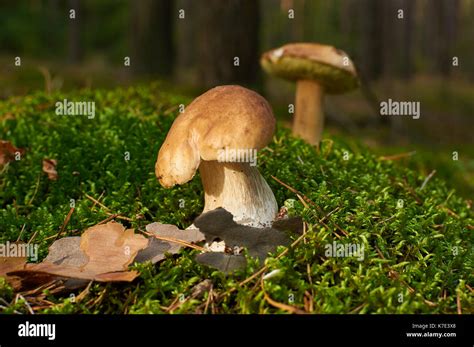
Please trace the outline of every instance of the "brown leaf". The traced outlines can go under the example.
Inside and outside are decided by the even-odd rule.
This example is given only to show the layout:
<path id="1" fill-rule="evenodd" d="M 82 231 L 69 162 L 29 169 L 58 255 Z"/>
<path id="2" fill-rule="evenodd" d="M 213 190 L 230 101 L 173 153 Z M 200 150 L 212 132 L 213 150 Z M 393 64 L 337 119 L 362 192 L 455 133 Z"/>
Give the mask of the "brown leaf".
<path id="1" fill-rule="evenodd" d="M 11 161 L 15 160 L 15 157 L 17 153 L 23 154 L 25 150 L 16 147 L 12 145 L 10 141 L 6 141 L 0 140 L 0 165 L 4 165 Z"/>
<path id="2" fill-rule="evenodd" d="M 88 280 L 92 280 L 100 282 L 132 281 L 139 275 L 136 271 L 123 271 L 99 273 L 94 269 L 82 269 L 77 267 L 65 265 L 57 265 L 53 263 L 45 262 L 37 264 L 30 264 L 23 270 L 15 271 L 8 274 L 23 277 L 28 277 L 32 275 L 39 276 L 44 276 L 47 281 L 51 281 L 52 279 L 71 278 Z"/>
<path id="3" fill-rule="evenodd" d="M 14 271 L 19 270 L 24 268 L 27 261 L 27 257 L 0 257 L 0 277 L 8 277 L 7 273 Z"/>
<path id="4" fill-rule="evenodd" d="M 182 230 L 174 225 L 157 223 L 151 223 L 146 226 L 147 232 L 158 237 L 168 238 L 169 240 L 162 240 L 152 237 L 149 241 L 148 247 L 138 253 L 135 261 L 140 262 L 150 261 L 154 264 L 165 259 L 165 254 L 177 254 L 184 245 L 177 242 L 169 241 L 170 240 L 183 241 L 186 243 L 195 243 L 204 241 L 205 237 L 198 229 L 188 229 Z"/>
<path id="5" fill-rule="evenodd" d="M 84 266 L 88 262 L 88 258 L 80 248 L 81 237 L 78 236 L 74 237 L 67 237 L 59 239 L 52 244 L 49 248 L 49 252 L 47 256 L 44 260 L 46 262 L 53 263 L 57 265 L 68 265 L 78 267 Z"/>
<path id="6" fill-rule="evenodd" d="M 85 270 L 100 273 L 119 271 L 126 270 L 140 250 L 146 248 L 148 244 L 148 240 L 142 235 L 135 234 L 133 229 L 126 230 L 121 224 L 114 222 L 108 222 L 107 224 L 97 225 L 86 230 L 81 237 L 80 249 L 89 257 L 89 262 L 82 268 Z"/>
<path id="7" fill-rule="evenodd" d="M 43 172 L 44 172 L 48 175 L 48 179 L 53 180 L 57 180 L 58 178 L 58 174 L 56 170 L 57 162 L 57 160 L 53 159 L 43 159 L 42 166 Z"/>
<path id="8" fill-rule="evenodd" d="M 24 269 L 14 270 L 7 274 L 19 277 L 23 285 L 18 286 L 22 288 L 31 288 L 32 285 L 39 286 L 50 281 L 62 279 L 73 279 L 92 280 L 102 282 L 133 281 L 139 274 L 135 271 L 127 271 L 128 265 L 132 263 L 138 252 L 148 246 L 148 241 L 144 236 L 135 234 L 132 229 L 127 230 L 120 224 L 113 221 L 106 224 L 97 225 L 86 230 L 81 237 L 69 237 L 57 240 L 49 249 L 49 254 L 43 262 L 38 264 L 27 264 Z"/>

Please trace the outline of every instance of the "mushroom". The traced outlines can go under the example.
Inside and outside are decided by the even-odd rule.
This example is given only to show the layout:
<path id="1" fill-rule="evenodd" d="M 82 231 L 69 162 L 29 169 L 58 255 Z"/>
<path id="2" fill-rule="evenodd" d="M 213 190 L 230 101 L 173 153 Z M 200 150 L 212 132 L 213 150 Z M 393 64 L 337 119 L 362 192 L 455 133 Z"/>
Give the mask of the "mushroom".
<path id="1" fill-rule="evenodd" d="M 270 74 L 284 79 L 296 81 L 297 83 L 294 121 L 293 126 L 293 134 L 304 139 L 311 144 L 319 144 L 323 128 L 324 120 L 322 101 L 324 93 L 333 94 L 343 93 L 356 88 L 359 84 L 355 67 L 346 53 L 331 46 L 312 43 L 292 43 L 269 51 L 263 54 L 260 61 L 264 70 Z"/>
<path id="2" fill-rule="evenodd" d="M 275 119 L 270 106 L 264 98 L 255 92 L 239 86 L 229 85 L 216 87 L 196 98 L 174 122 L 159 152 L 155 168 L 156 176 L 163 187 L 168 188 L 177 184 L 181 185 L 191 180 L 199 168 L 205 195 L 205 204 L 203 213 L 221 207 L 233 214 L 236 223 L 256 227 L 269 227 L 278 211 L 276 200 L 269 186 L 256 167 L 256 151 L 264 147 L 271 141 L 275 128 Z"/>

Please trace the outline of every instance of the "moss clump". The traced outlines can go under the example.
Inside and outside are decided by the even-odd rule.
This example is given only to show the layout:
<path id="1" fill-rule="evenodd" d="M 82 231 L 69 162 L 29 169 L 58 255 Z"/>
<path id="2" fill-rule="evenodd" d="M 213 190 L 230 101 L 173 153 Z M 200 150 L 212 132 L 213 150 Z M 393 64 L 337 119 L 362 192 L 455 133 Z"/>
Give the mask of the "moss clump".
<path id="1" fill-rule="evenodd" d="M 310 146 L 291 137 L 286 130 L 280 128 L 269 147 L 259 152 L 259 169 L 270 184 L 280 205 L 287 204 L 293 213 L 303 216 L 309 227 L 305 240 L 300 242 L 283 257 L 267 258 L 268 272 L 279 269 L 280 275 L 265 281 L 265 293 L 275 301 L 320 313 L 454 313 L 458 309 L 457 296 L 464 311 L 473 306 L 471 289 L 473 285 L 472 227 L 474 223 L 472 208 L 442 181 L 434 177 L 420 190 L 425 177 L 393 163 L 379 160 L 362 146 L 339 139 L 324 140 L 319 154 Z M 73 198 L 76 207 L 64 235 L 74 235 L 115 213 L 130 219 L 120 221 L 139 229 L 153 221 L 177 224 L 180 228 L 189 225 L 202 209 L 202 193 L 198 177 L 183 186 L 165 190 L 157 182 L 153 172 L 156 155 L 178 110 L 178 105 L 190 101 L 164 92 L 157 85 L 111 91 L 85 91 L 47 96 L 41 93 L 0 102 L 0 138 L 27 150 L 22 160 L 10 163 L 0 175 L 0 242 L 16 240 L 24 226 L 22 239 L 26 241 L 34 234 L 44 256 L 52 240 L 47 238 L 59 231 Z M 80 302 L 74 302 L 68 297 L 46 295 L 55 305 L 42 311 L 46 313 L 152 313 L 167 312 L 167 307 L 180 298 L 186 299 L 173 308 L 174 312 L 263 313 L 282 312 L 266 300 L 258 278 L 241 286 L 236 285 L 259 268 L 252 260 L 244 271 L 228 276 L 200 265 L 193 260 L 195 251 L 184 250 L 179 256 L 168 258 L 156 268 L 149 265 L 136 266 L 141 272 L 140 279 L 131 284 L 106 285 L 94 284 L 86 298 Z M 84 116 L 57 116 L 54 112 L 54 103 L 64 99 L 96 102 L 96 117 L 91 120 Z M 364 259 L 327 257 L 324 246 L 333 242 L 365 245 Z M 59 180 L 50 182 L 41 170 L 42 158 L 58 159 Z M 213 290 L 202 297 L 191 298 L 193 286 L 205 279 L 212 279 Z M 292 192 L 270 177 L 275 177 L 299 191 L 307 199 L 302 201 Z M 27 307 L 18 302 L 13 310 L 27 312 Z M 108 210 L 92 202 L 87 195 L 99 200 Z M 0 293 L 11 293 L 2 283 Z M 130 153 L 130 160 L 125 160 L 125 152 Z"/>

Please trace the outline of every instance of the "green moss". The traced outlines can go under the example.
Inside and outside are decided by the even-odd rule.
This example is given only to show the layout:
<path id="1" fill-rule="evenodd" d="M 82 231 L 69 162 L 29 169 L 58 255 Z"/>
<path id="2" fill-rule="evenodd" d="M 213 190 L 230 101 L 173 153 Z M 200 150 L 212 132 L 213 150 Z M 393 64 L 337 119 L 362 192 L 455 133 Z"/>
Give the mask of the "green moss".
<path id="1" fill-rule="evenodd" d="M 427 176 L 392 162 L 381 161 L 363 146 L 342 139 L 324 140 L 319 154 L 312 147 L 291 137 L 287 130 L 279 128 L 270 147 L 259 152 L 259 168 L 275 193 L 279 204 L 288 206 L 292 213 L 303 216 L 309 227 L 306 239 L 281 258 L 267 258 L 268 272 L 278 269 L 282 274 L 265 281 L 265 291 L 273 300 L 303 308 L 304 298 L 312 298 L 315 313 L 455 313 L 458 295 L 464 312 L 474 305 L 469 287 L 473 287 L 472 225 L 474 221 L 472 208 L 443 181 L 434 176 L 421 191 L 420 187 Z M 46 239 L 59 231 L 70 208 L 70 199 L 75 199 L 76 208 L 64 235 L 74 235 L 108 217 L 108 213 L 118 213 L 133 220 L 120 222 L 141 229 L 154 220 L 186 227 L 202 210 L 202 195 L 199 176 L 186 185 L 168 190 L 162 188 L 153 176 L 156 155 L 177 112 L 177 105 L 190 101 L 165 92 L 156 85 L 109 91 L 79 91 L 72 94 L 34 95 L 0 102 L 0 138 L 28 150 L 21 161 L 10 163 L 0 176 L 0 242 L 17 239 L 23 226 L 22 240 L 27 241 L 35 234 L 43 257 L 53 239 Z M 236 285 L 259 269 L 252 260 L 246 269 L 229 276 L 197 264 L 193 259 L 196 251 L 184 250 L 177 256 L 169 257 L 156 268 L 150 265 L 136 265 L 142 275 L 132 284 L 94 284 L 82 302 L 74 302 L 69 295 L 55 296 L 46 293 L 48 300 L 58 304 L 42 311 L 48 313 L 162 313 L 174 302 L 189 298 L 176 307 L 175 312 L 208 312 L 231 313 L 262 313 L 283 312 L 266 302 L 258 278 L 242 286 Z M 64 99 L 96 102 L 96 118 L 54 115 L 54 102 Z M 334 241 L 365 245 L 364 259 L 325 257 L 325 245 Z M 190 299 L 192 288 L 203 279 L 211 279 L 217 296 L 206 305 L 209 292 L 202 297 Z M 59 180 L 50 182 L 41 171 L 41 160 L 46 157 L 58 159 Z M 295 194 L 270 177 L 276 177 L 304 194 L 309 202 L 302 203 Z M 0 283 L 0 294 L 7 300 L 11 300 L 11 289 Z M 25 304 L 20 301 L 5 310 L 27 312 Z M 100 200 L 109 210 L 96 206 L 85 194 Z M 124 152 L 130 152 L 130 162 L 124 159 Z"/>

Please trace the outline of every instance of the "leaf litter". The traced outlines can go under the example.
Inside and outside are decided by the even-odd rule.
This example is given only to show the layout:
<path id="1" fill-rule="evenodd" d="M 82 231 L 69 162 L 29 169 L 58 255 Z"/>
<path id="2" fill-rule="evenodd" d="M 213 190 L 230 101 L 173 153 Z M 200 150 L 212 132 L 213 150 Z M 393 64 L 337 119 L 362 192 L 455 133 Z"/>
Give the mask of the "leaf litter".
<path id="1" fill-rule="evenodd" d="M 200 215 L 195 221 L 195 227 L 182 230 L 174 225 L 158 223 L 151 223 L 146 226 L 146 236 L 138 234 L 132 229 L 127 229 L 121 224 L 113 221 L 88 228 L 81 236 L 67 237 L 56 240 L 49 248 L 49 253 L 41 263 L 27 264 L 25 259 L 0 259 L 0 277 L 5 277 L 10 280 L 16 291 L 29 290 L 59 281 L 64 283 L 64 289 L 81 288 L 92 281 L 103 282 L 131 282 L 139 276 L 138 272 L 129 268 L 130 264 L 149 262 L 156 264 L 165 259 L 167 254 L 176 254 L 184 247 L 189 247 L 204 251 L 196 256 L 197 262 L 228 273 L 246 266 L 247 262 L 242 249 L 247 249 L 249 255 L 262 261 L 280 245 L 289 245 L 290 241 L 289 231 L 294 231 L 300 221 L 275 222 L 276 227 L 266 228 L 256 228 L 240 225 L 234 222 L 232 214 L 221 208 Z M 224 241 L 228 252 L 210 252 L 196 244 L 205 241 L 209 243 L 218 240 Z"/>

